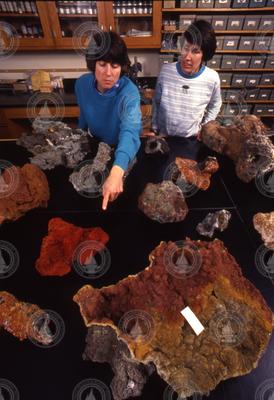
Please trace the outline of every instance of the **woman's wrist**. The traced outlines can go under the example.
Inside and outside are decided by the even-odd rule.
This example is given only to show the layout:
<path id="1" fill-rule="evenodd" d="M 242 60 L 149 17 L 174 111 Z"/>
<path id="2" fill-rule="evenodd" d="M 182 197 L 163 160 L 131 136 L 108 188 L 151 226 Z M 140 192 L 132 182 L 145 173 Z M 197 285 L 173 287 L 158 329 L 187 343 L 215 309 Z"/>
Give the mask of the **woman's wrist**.
<path id="1" fill-rule="evenodd" d="M 118 165 L 114 165 L 111 169 L 110 174 L 108 175 L 112 176 L 121 177 L 121 179 L 124 175 L 125 171 L 119 166 Z"/>

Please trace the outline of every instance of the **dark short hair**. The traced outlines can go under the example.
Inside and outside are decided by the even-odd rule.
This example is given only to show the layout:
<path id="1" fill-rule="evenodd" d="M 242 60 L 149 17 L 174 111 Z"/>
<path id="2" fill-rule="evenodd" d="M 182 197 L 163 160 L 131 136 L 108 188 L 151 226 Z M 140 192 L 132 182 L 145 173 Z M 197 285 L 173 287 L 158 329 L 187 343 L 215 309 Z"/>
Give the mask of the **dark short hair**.
<path id="1" fill-rule="evenodd" d="M 200 47 L 203 53 L 203 61 L 207 61 L 211 59 L 214 55 L 217 47 L 216 41 L 216 37 L 215 32 L 212 26 L 208 21 L 200 19 L 193 22 L 187 29 L 184 34 L 184 37 L 189 43 L 197 45 Z"/>
<path id="2" fill-rule="evenodd" d="M 103 32 L 103 31 L 94 34 L 86 50 L 86 59 L 87 67 L 90 71 L 94 73 L 95 71 L 96 62 L 101 60 L 107 62 L 114 64 L 119 64 L 121 67 L 121 72 L 120 76 L 127 74 L 130 66 L 130 61 L 129 59 L 126 45 L 124 41 L 117 33 L 112 31 L 108 32 Z M 97 46 L 94 51 L 94 45 Z"/>

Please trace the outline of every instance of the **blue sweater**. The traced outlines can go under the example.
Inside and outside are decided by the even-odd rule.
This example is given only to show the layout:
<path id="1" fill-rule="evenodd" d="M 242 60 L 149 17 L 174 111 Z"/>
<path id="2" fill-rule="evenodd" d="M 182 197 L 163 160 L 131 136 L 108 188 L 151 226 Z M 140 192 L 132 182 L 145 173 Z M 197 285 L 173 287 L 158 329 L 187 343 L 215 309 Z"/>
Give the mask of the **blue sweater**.
<path id="1" fill-rule="evenodd" d="M 78 126 L 83 129 L 89 128 L 91 134 L 97 138 L 100 139 L 110 145 L 116 145 L 114 164 L 119 166 L 124 170 L 126 170 L 129 162 L 134 158 L 140 146 L 140 136 L 142 128 L 140 105 L 140 96 L 137 88 L 127 77 L 123 76 L 113 88 L 103 93 L 98 92 L 96 88 L 95 78 L 92 73 L 87 73 L 78 78 L 75 85 L 75 91 L 78 104 L 80 108 L 80 114 Z"/>

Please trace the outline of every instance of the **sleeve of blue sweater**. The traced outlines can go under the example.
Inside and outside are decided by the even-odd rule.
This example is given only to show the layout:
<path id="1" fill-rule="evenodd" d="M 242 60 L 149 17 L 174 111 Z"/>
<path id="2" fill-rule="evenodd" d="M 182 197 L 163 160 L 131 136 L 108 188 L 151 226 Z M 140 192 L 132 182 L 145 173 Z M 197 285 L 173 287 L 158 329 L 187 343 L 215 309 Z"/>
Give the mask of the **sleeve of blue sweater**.
<path id="1" fill-rule="evenodd" d="M 120 112 L 120 120 L 121 118 L 118 144 L 115 152 L 115 156 L 114 165 L 120 166 L 123 170 L 127 169 L 129 162 L 133 160 L 140 147 L 140 136 L 142 129 L 141 115 L 140 104 L 140 96 L 138 91 L 134 86 L 134 90 L 127 93 L 122 97 L 119 108 Z"/>

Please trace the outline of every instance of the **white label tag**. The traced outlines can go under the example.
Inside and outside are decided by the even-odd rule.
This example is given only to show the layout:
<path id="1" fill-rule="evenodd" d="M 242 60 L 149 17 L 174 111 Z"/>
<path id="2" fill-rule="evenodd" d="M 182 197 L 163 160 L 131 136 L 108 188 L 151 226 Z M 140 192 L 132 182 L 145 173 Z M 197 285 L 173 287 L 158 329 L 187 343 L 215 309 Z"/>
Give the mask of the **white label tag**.
<path id="1" fill-rule="evenodd" d="M 181 313 L 187 321 L 191 327 L 194 331 L 197 336 L 205 329 L 199 320 L 190 308 L 187 305 L 181 312 Z"/>

